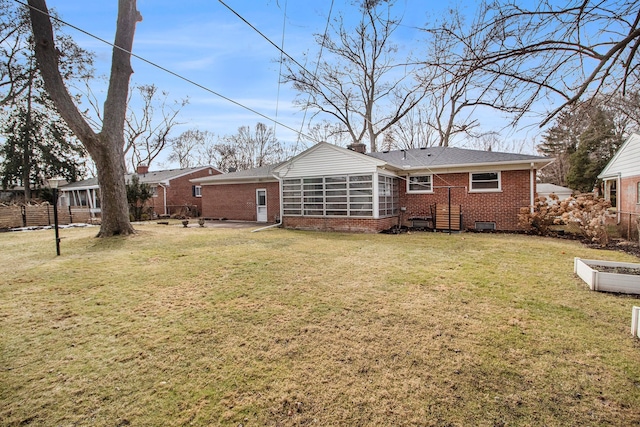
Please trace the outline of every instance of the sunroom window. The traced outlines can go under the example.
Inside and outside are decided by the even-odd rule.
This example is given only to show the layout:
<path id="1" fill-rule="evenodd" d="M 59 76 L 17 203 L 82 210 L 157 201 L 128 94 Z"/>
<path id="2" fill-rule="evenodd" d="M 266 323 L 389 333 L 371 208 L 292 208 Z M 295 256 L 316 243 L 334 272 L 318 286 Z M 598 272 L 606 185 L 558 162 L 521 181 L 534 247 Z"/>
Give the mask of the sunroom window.
<path id="1" fill-rule="evenodd" d="M 354 175 L 350 176 L 339 176 L 309 177 L 297 179 L 283 179 L 283 203 L 284 215 L 297 216 L 362 216 L 369 217 L 373 216 L 373 186 L 372 175 Z"/>

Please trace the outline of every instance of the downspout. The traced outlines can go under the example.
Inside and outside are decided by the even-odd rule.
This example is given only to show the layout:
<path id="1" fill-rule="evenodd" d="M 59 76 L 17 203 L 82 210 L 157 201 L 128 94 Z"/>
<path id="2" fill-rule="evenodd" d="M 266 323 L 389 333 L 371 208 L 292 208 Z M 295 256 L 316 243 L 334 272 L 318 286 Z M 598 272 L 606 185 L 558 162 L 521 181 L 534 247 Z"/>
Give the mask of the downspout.
<path id="1" fill-rule="evenodd" d="M 163 188 L 164 197 L 163 198 L 163 215 L 167 215 L 167 190 L 165 186 L 161 183 L 159 181 L 158 185 Z"/>
<path id="2" fill-rule="evenodd" d="M 621 172 L 618 172 L 616 180 L 616 204 L 617 220 L 617 224 L 621 224 L 621 209 L 620 202 L 621 182 Z"/>
<path id="3" fill-rule="evenodd" d="M 530 176 L 530 213 L 532 214 L 534 213 L 535 193 L 535 174 L 534 163 L 531 163 Z"/>
<path id="4" fill-rule="evenodd" d="M 280 215 L 279 216 L 279 222 L 275 224 L 273 224 L 250 231 L 253 232 L 257 232 L 277 227 L 281 226 L 283 222 L 283 208 L 282 185 L 282 179 L 278 176 L 273 175 L 278 181 L 279 204 Z"/>

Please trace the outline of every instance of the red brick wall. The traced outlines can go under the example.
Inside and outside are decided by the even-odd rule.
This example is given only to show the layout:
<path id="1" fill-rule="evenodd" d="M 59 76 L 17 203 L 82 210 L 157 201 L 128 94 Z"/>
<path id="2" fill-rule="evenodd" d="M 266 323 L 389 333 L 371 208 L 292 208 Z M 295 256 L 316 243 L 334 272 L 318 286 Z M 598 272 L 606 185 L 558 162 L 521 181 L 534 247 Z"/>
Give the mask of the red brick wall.
<path id="1" fill-rule="evenodd" d="M 405 181 L 400 182 L 400 206 L 404 206 L 408 209 L 403 215 L 405 225 L 411 225 L 408 219 L 412 217 L 423 217 L 430 214 L 430 207 L 439 203 L 448 204 L 448 188 L 435 188 L 445 186 L 467 187 L 465 188 L 451 188 L 451 205 L 460 205 L 463 218 L 463 229 L 475 228 L 475 221 L 488 222 L 495 222 L 497 230 L 518 230 L 518 215 L 521 207 L 530 207 L 530 170 L 521 170 L 517 171 L 501 171 L 501 181 L 502 191 L 494 193 L 468 193 L 469 181 L 469 173 L 446 174 L 434 175 L 434 194 L 407 194 Z"/>
<path id="2" fill-rule="evenodd" d="M 164 201 L 165 193 L 163 187 L 157 186 L 156 192 L 156 196 L 152 197 L 146 204 L 153 207 L 154 212 L 158 215 L 164 215 Z"/>
<path id="3" fill-rule="evenodd" d="M 202 197 L 194 197 L 192 188 L 194 184 L 188 180 L 215 175 L 221 173 L 214 169 L 206 168 L 206 169 L 199 171 L 171 180 L 170 184 L 167 188 L 167 205 L 175 206 L 188 205 L 195 205 L 198 209 L 198 213 L 202 214 Z M 211 175 L 209 172 L 211 170 Z"/>
<path id="4" fill-rule="evenodd" d="M 263 182 L 261 183 L 233 184 L 219 185 L 206 185 L 202 186 L 202 202 L 203 200 L 202 213 L 203 217 L 216 219 L 225 218 L 230 220 L 251 221 L 257 221 L 256 192 L 257 189 L 266 189 L 267 193 L 267 214 L 268 222 L 275 222 L 280 215 L 279 194 L 279 182 Z"/>
<path id="5" fill-rule="evenodd" d="M 501 176 L 502 191 L 497 193 L 468 193 L 469 173 L 463 173 L 434 175 L 434 187 L 443 186 L 458 186 L 467 188 L 451 188 L 451 204 L 460 204 L 463 217 L 463 228 L 475 228 L 475 221 L 496 222 L 497 230 L 518 230 L 518 216 L 521 207 L 528 207 L 530 203 L 530 170 L 502 171 Z M 225 218 L 233 220 L 256 221 L 255 193 L 257 188 L 267 188 L 268 222 L 275 222 L 279 214 L 279 190 L 277 181 L 270 183 L 214 185 L 202 186 L 203 201 L 202 216 L 209 218 Z M 376 232 L 388 229 L 397 224 L 397 217 L 379 219 L 331 218 L 297 217 L 292 216 L 284 218 L 285 228 L 362 232 Z M 439 203 L 448 203 L 447 188 L 435 188 L 434 194 L 406 194 L 406 184 L 402 179 L 399 186 L 400 192 L 400 206 L 404 206 L 408 209 L 402 214 L 404 225 L 412 225 L 408 218 L 427 216 L 430 212 L 430 206 Z"/>
<path id="6" fill-rule="evenodd" d="M 284 218 L 283 224 L 285 228 L 307 230 L 332 231 L 350 232 L 371 233 L 375 233 L 389 229 L 398 223 L 397 217 L 378 219 L 354 218 L 322 217 L 301 217 L 289 216 Z"/>
<path id="7" fill-rule="evenodd" d="M 640 175 L 630 177 L 622 178 L 620 184 L 620 188 L 618 191 L 618 209 L 620 213 L 620 230 L 623 236 L 629 239 L 636 239 L 638 234 L 636 223 L 636 219 L 640 213 L 640 204 L 638 204 L 637 195 L 637 186 L 640 181 Z"/>

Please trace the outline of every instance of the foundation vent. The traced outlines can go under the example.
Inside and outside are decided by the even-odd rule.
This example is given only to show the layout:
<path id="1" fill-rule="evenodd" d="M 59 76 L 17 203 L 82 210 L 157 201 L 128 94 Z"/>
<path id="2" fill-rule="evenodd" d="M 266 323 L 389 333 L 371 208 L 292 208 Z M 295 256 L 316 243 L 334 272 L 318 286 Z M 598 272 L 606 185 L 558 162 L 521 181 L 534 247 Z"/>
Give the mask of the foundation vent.
<path id="1" fill-rule="evenodd" d="M 475 222 L 475 229 L 479 231 L 496 230 L 496 223 L 494 222 Z"/>

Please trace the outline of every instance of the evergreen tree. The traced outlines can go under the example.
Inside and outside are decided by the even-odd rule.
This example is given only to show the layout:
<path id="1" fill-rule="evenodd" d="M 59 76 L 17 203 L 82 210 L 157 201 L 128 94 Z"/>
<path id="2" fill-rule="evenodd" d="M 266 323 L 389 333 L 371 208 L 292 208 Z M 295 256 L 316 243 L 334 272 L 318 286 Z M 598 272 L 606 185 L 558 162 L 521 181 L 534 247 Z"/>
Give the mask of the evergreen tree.
<path id="1" fill-rule="evenodd" d="M 154 196 L 151 188 L 148 184 L 140 182 L 138 175 L 134 174 L 126 185 L 127 199 L 129 206 L 130 215 L 135 220 L 139 222 L 142 218 L 145 203 Z"/>
<path id="2" fill-rule="evenodd" d="M 601 172 L 620 146 L 622 142 L 621 136 L 616 135 L 613 118 L 602 109 L 598 108 L 589 125 L 580 135 L 579 142 L 577 149 L 570 157 L 570 161 L 571 165 L 567 174 L 567 183 L 571 188 L 583 192 L 591 192 L 597 183 L 597 176 Z"/>
<path id="3" fill-rule="evenodd" d="M 31 188 L 43 186 L 46 177 L 61 176 L 71 182 L 83 177 L 85 173 L 86 151 L 63 121 L 59 117 L 53 103 L 44 88 L 43 82 L 37 70 L 33 42 L 29 27 L 28 10 L 2 1 L 3 8 L 0 12 L 1 23 L 0 28 L 4 44 L 0 52 L 9 56 L 0 62 L 0 70 L 3 85 L 14 89 L 2 93 L 3 101 L 0 116 L 0 174 L 2 187 L 7 188 L 16 183 L 25 186 L 25 200 L 31 199 Z M 62 49 L 59 56 L 59 63 L 65 79 L 83 78 L 91 75 L 92 55 L 81 49 L 67 36 L 60 36 L 57 40 Z"/>
<path id="4" fill-rule="evenodd" d="M 55 118 L 55 111 L 46 97 L 33 97 L 31 90 L 27 90 L 26 95 L 17 100 L 13 108 L 3 119 L 1 130 L 6 139 L 0 146 L 0 173 L 2 177 L 2 187 L 6 189 L 14 183 L 22 183 L 25 188 L 25 200 L 31 199 L 31 187 L 40 188 L 48 177 L 57 176 L 63 177 L 69 182 L 74 182 L 85 175 L 85 166 L 86 152 L 64 123 Z"/>

